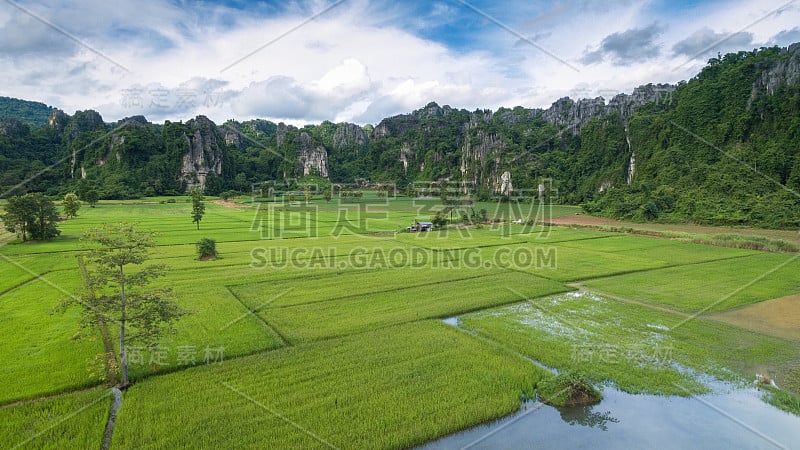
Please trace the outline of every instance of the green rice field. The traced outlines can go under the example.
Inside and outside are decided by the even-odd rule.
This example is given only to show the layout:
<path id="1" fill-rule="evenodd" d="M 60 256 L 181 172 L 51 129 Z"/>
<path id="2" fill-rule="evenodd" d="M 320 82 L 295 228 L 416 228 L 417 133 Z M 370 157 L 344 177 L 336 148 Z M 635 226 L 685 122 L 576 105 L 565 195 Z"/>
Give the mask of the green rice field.
<path id="1" fill-rule="evenodd" d="M 677 240 L 547 225 L 511 223 L 516 219 L 527 221 L 540 212 L 529 205 L 479 204 L 495 222 L 478 226 L 451 225 L 440 231 L 406 232 L 414 220 L 429 220 L 438 205 L 432 200 L 366 198 L 362 201 L 295 204 L 208 203 L 198 231 L 194 226 L 186 199 L 108 202 L 81 209 L 78 217 L 60 223 L 61 236 L 49 242 L 21 242 L 3 230 L 0 234 L 0 437 L 8 448 L 90 448 L 100 446 L 111 402 L 103 340 L 98 329 L 77 340 L 79 310 L 58 311 L 57 305 L 84 289 L 78 263 L 84 230 L 107 223 L 133 222 L 158 234 L 151 261 L 168 266 L 167 275 L 155 283 L 175 290 L 177 304 L 192 313 L 178 320 L 175 333 L 164 337 L 156 351 L 129 347 L 129 365 L 133 384 L 125 391 L 110 448 L 408 448 L 512 413 L 535 395 L 537 383 L 552 376 L 550 369 L 580 371 L 594 383 L 631 393 L 687 396 L 710 392 L 709 379 L 744 384 L 765 373 L 786 389 L 790 405 L 800 392 L 796 381 L 800 363 L 800 334 L 793 340 L 714 320 L 707 314 L 730 311 L 800 293 L 800 259 L 797 255 L 703 245 Z M 199 261 L 194 244 L 204 237 L 217 240 L 218 259 Z M 545 217 L 573 216 L 579 209 L 553 205 Z M 108 327 L 110 341 L 117 355 L 117 328 Z"/>

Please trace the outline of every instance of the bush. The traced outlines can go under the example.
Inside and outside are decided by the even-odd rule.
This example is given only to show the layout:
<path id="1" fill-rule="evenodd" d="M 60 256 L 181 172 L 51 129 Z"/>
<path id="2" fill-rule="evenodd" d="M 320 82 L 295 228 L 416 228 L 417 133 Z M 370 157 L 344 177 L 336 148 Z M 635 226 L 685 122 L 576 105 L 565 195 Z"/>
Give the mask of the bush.
<path id="1" fill-rule="evenodd" d="M 220 199 L 224 201 L 228 201 L 232 199 L 234 199 L 240 195 L 239 191 L 229 190 L 224 192 L 223 192 L 219 194 Z"/>
<path id="2" fill-rule="evenodd" d="M 537 387 L 539 397 L 542 402 L 556 406 L 580 406 L 593 404 L 599 402 L 602 398 L 601 393 L 591 385 L 584 375 L 573 371 L 568 371 L 559 374 L 553 378 L 541 381 Z"/>
<path id="3" fill-rule="evenodd" d="M 204 238 L 199 241 L 196 245 L 197 245 L 198 256 L 200 260 L 216 259 L 217 255 L 216 245 L 216 241 L 208 238 Z"/>

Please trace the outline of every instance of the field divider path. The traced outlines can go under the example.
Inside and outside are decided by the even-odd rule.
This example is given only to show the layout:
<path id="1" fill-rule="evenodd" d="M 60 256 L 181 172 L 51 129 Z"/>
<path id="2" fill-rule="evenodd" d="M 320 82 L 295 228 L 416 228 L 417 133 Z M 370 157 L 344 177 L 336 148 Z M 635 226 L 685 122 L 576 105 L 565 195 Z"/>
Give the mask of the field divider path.
<path id="1" fill-rule="evenodd" d="M 274 334 L 280 339 L 282 347 L 291 347 L 292 345 L 282 333 L 275 327 L 268 322 L 265 318 L 258 314 L 258 310 L 254 310 L 247 306 L 239 297 L 230 287 L 226 285 L 225 288 L 237 302 L 238 302 L 247 310 L 249 314 L 253 316 L 269 331 Z"/>
<path id="2" fill-rule="evenodd" d="M 15 407 L 26 404 L 33 403 L 55 399 L 75 394 L 86 393 L 100 389 L 104 389 L 106 388 L 100 384 L 96 385 L 66 390 L 60 392 L 48 394 L 42 396 L 19 399 L 6 403 L 0 405 L 0 410 Z"/>
<path id="3" fill-rule="evenodd" d="M 15 285 L 1 291 L 0 292 L 0 297 L 6 294 L 22 287 L 30 283 L 40 279 L 46 275 L 51 273 L 55 271 L 45 271 L 37 275 L 31 277 L 20 282 Z M 0 259 L 4 257 L 3 255 L 0 255 Z"/>
<path id="4" fill-rule="evenodd" d="M 751 257 L 755 255 L 744 254 L 746 255 L 737 255 L 715 259 L 684 263 L 668 263 L 664 266 L 648 268 L 626 270 L 596 276 L 577 277 L 564 283 L 569 285 L 583 282 L 632 274 L 637 273 L 650 272 L 654 272 L 662 270 L 688 266 L 699 265 L 715 262 Z M 543 274 L 534 274 L 543 278 L 553 279 Z M 608 252 L 612 254 L 617 252 Z"/>
<path id="5" fill-rule="evenodd" d="M 640 306 L 656 311 L 675 315 L 684 318 L 689 318 L 695 315 L 694 314 L 677 310 L 664 306 L 657 305 L 610 294 L 600 290 L 594 289 L 589 290 L 579 282 L 573 282 L 571 283 L 567 283 L 567 285 L 576 289 L 582 294 L 591 293 L 617 301 L 628 304 Z M 699 318 L 703 318 L 706 316 L 698 317 Z"/>
<path id="6" fill-rule="evenodd" d="M 323 256 L 311 256 L 300 258 L 296 258 L 285 260 L 277 260 L 272 263 L 280 263 L 285 264 L 293 261 L 297 262 L 301 261 L 305 262 L 324 261 L 336 261 L 343 258 L 351 258 L 350 254 L 339 254 L 341 255 Z M 240 262 L 233 262 L 229 264 L 218 264 L 213 266 L 214 269 L 248 266 Z M 197 267 L 172 268 L 170 272 L 185 272 L 197 270 Z M 269 281 L 274 281 L 292 278 L 307 278 L 307 275 L 293 275 L 286 278 L 276 278 Z M 174 259 L 178 260 L 186 257 L 178 255 L 160 258 L 154 258 L 163 260 Z M 342 270 L 347 269 L 347 267 L 332 265 L 330 270 Z M 249 254 L 250 252 L 237 251 L 237 252 L 226 253 L 229 255 L 236 255 Z M 367 254 L 372 255 L 380 252 L 382 250 L 379 249 Z M 231 286 L 242 285 L 251 283 L 238 283 L 229 285 Z M 314 277 L 323 277 L 328 275 L 314 275 Z M 186 244 L 175 244 L 178 245 L 188 245 Z"/>
<path id="7" fill-rule="evenodd" d="M 466 329 L 458 325 L 450 325 L 458 331 L 467 335 L 487 345 L 511 354 L 529 362 L 538 367 L 546 370 L 555 375 L 559 374 L 556 368 L 547 366 L 539 361 L 512 348 L 503 343 L 490 338 L 477 331 Z M 484 308 L 488 310 L 492 308 Z"/>
<path id="8" fill-rule="evenodd" d="M 112 445 L 114 429 L 118 412 L 122 405 L 123 399 L 122 391 L 116 387 L 111 387 L 111 404 L 106 424 L 104 430 L 101 448 L 101 450 L 108 450 Z"/>
<path id="9" fill-rule="evenodd" d="M 488 277 L 497 273 L 487 273 L 483 274 L 449 279 L 445 281 L 433 281 L 419 284 L 415 284 L 388 289 L 355 294 L 351 294 L 335 297 L 312 301 L 294 304 L 270 306 L 258 310 L 293 308 L 293 307 L 318 304 L 342 300 L 353 299 L 370 295 L 376 295 L 393 292 L 397 292 L 416 288 L 440 285 Z M 383 270 L 393 270 L 391 269 L 380 269 Z"/>
<path id="10" fill-rule="evenodd" d="M 483 249 L 496 247 L 517 246 L 525 244 L 544 245 L 553 245 L 570 242 L 577 242 L 589 240 L 604 239 L 610 238 L 616 236 L 611 235 L 607 236 L 593 236 L 562 241 L 536 240 L 540 238 L 530 237 L 523 240 L 511 242 L 503 242 L 495 244 L 491 244 L 463 247 L 431 247 L 423 245 L 416 245 L 412 242 L 403 240 L 393 239 L 392 241 L 414 248 L 421 248 L 435 252 L 460 251 L 474 249 Z M 512 236 L 526 236 L 523 234 L 518 234 Z"/>

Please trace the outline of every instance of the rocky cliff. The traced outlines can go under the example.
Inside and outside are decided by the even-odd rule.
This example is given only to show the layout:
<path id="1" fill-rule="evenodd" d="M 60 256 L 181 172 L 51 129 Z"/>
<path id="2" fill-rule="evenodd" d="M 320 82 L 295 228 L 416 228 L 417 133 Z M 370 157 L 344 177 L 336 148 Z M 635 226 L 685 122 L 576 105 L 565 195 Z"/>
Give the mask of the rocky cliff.
<path id="1" fill-rule="evenodd" d="M 350 123 L 343 123 L 338 125 L 333 136 L 333 151 L 340 151 L 355 148 L 366 148 L 369 139 L 363 129 L 358 125 Z"/>
<path id="2" fill-rule="evenodd" d="M 613 97 L 607 104 L 603 96 L 592 99 L 582 99 L 575 101 L 568 97 L 562 98 L 553 103 L 551 107 L 546 110 L 542 111 L 542 117 L 549 122 L 561 127 L 565 127 L 577 132 L 592 119 L 613 113 L 618 113 L 625 119 L 646 104 L 653 102 L 671 102 L 673 93 L 677 86 L 666 84 L 650 84 L 636 87 L 631 94 L 619 94 Z"/>
<path id="3" fill-rule="evenodd" d="M 51 113 L 48 118 L 48 127 L 56 130 L 60 132 L 65 128 L 69 121 L 70 117 L 63 111 L 59 109 L 54 109 Z"/>
<path id="4" fill-rule="evenodd" d="M 223 126 L 224 130 L 224 140 L 226 145 L 235 147 L 236 148 L 240 148 L 242 145 L 242 134 L 239 125 L 233 121 L 229 121 Z"/>
<path id="5" fill-rule="evenodd" d="M 486 120 L 487 116 L 473 115 L 470 120 L 465 126 L 463 141 L 461 148 L 461 162 L 460 169 L 463 180 L 476 186 L 482 186 L 490 188 L 498 184 L 498 168 L 501 164 L 506 148 L 504 140 L 496 134 L 490 133 L 478 128 L 480 122 Z"/>
<path id="6" fill-rule="evenodd" d="M 751 95 L 748 104 L 748 110 L 752 103 L 759 95 L 764 94 L 770 96 L 774 95 L 778 88 L 800 84 L 800 43 L 796 43 L 781 51 L 781 53 L 784 59 L 775 63 L 769 68 L 763 71 L 754 83 L 751 91 Z"/>
<path id="7" fill-rule="evenodd" d="M 85 111 L 77 111 L 69 120 L 65 128 L 65 136 L 68 141 L 72 141 L 81 133 L 103 130 L 107 129 L 106 125 L 103 120 L 101 115 L 97 112 L 93 110 L 87 110 Z"/>
<path id="8" fill-rule="evenodd" d="M 224 157 L 223 148 L 225 137 L 211 120 L 204 116 L 200 116 L 187 122 L 187 126 L 190 131 L 185 137 L 189 145 L 189 151 L 183 155 L 180 173 L 181 178 L 186 182 L 187 188 L 197 185 L 204 187 L 209 174 L 213 174 L 218 176 L 222 174 Z"/>
<path id="9" fill-rule="evenodd" d="M 48 123 L 51 128 L 59 130 L 63 129 L 63 133 L 64 139 L 69 149 L 69 172 L 70 178 L 75 178 L 75 172 L 84 156 L 79 153 L 84 151 L 87 144 L 77 145 L 73 142 L 83 133 L 99 131 L 105 131 L 107 128 L 101 116 L 98 112 L 92 110 L 82 111 L 77 111 L 71 118 L 59 110 L 52 112 Z M 105 163 L 105 159 L 98 159 L 97 163 L 101 165 Z M 85 172 L 82 169 L 81 176 L 85 176 Z"/>
<path id="10" fill-rule="evenodd" d="M 9 118 L 0 120 L 0 135 L 5 136 L 11 136 L 18 137 L 25 136 L 30 134 L 30 130 L 28 126 L 22 122 L 16 119 Z"/>
<path id="11" fill-rule="evenodd" d="M 328 178 L 328 154 L 326 149 L 322 146 L 315 145 L 313 139 L 306 132 L 302 132 L 294 139 L 299 148 L 298 159 L 298 167 L 303 176 L 313 174 Z"/>

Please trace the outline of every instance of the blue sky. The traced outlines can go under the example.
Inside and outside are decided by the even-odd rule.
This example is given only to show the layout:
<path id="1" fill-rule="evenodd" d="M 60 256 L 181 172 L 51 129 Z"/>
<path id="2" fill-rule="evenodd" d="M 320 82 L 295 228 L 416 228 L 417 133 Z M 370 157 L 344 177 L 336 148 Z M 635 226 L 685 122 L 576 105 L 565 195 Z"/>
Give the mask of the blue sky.
<path id="1" fill-rule="evenodd" d="M 412 111 L 431 101 L 469 109 L 506 106 L 547 107 L 560 97 L 610 97 L 645 83 L 674 83 L 694 76 L 711 55 L 800 41 L 800 2 L 735 0 L 697 1 L 630 0 L 490 1 L 481 0 L 395 1 L 384 0 L 196 1 L 141 0 L 137 2 L 110 2 L 103 0 L 68 0 L 47 3 L 11 0 L 0 5 L 0 95 L 43 101 L 71 113 L 80 109 L 97 109 L 108 122 L 139 113 L 154 121 L 185 120 L 202 113 L 216 120 L 262 118 L 299 124 L 328 120 L 376 123 L 385 116 Z"/>

